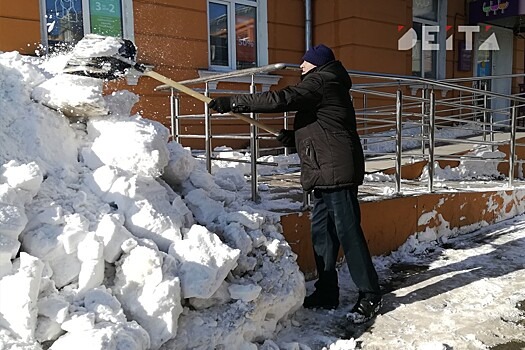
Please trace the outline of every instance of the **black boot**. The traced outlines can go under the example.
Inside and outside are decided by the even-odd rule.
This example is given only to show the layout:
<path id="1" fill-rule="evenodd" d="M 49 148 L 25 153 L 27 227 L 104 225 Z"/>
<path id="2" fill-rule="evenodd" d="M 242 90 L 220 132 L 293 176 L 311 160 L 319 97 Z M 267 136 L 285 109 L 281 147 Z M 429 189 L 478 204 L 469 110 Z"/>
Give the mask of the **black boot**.
<path id="1" fill-rule="evenodd" d="M 308 308 L 336 309 L 339 304 L 339 291 L 337 273 L 336 271 L 324 271 L 319 274 L 319 278 L 315 285 L 316 289 L 312 294 L 306 297 L 303 303 L 303 307 Z"/>
<path id="2" fill-rule="evenodd" d="M 327 293 L 328 292 L 316 289 L 313 293 L 305 298 L 303 303 L 303 307 L 308 308 L 336 309 L 339 304 L 339 291 Z"/>
<path id="3" fill-rule="evenodd" d="M 381 294 L 377 294 L 365 293 L 360 292 L 358 299 L 356 303 L 352 309 L 348 315 L 347 313 L 347 318 L 354 323 L 363 323 L 368 321 L 373 318 L 378 314 L 380 309 L 382 305 L 382 298 Z"/>

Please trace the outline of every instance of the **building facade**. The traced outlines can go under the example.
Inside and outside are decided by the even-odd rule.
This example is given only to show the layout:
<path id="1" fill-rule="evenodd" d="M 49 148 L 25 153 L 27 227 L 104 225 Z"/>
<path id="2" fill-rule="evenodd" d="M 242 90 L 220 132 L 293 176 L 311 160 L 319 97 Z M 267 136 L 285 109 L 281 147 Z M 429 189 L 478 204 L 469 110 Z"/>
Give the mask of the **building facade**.
<path id="1" fill-rule="evenodd" d="M 525 10 L 524 0 L 379 0 L 372 2 L 355 0 L 109 0 L 34 0 L 21 2 L 0 1 L 0 51 L 18 51 L 23 54 L 49 54 L 61 46 L 75 43 L 87 32 L 128 38 L 135 42 L 139 50 L 138 61 L 153 66 L 155 71 L 178 82 L 211 74 L 281 62 L 298 64 L 307 46 L 323 43 L 333 48 L 336 55 L 349 70 L 416 76 L 439 80 L 465 77 L 524 73 L 525 60 L 524 41 L 520 23 Z M 144 76 L 131 88 L 125 80 L 110 84 L 107 90 L 125 88 L 140 95 L 141 99 L 135 108 L 144 116 L 168 124 L 170 111 L 168 95 L 154 90 L 160 83 Z M 273 80 L 256 81 L 259 90 L 279 88 L 299 81 L 298 72 L 278 71 Z M 520 80 L 510 79 L 496 79 L 489 89 L 502 93 L 518 92 Z M 189 97 L 181 96 L 181 109 L 188 113 L 203 113 L 204 105 Z M 183 127 L 187 133 L 202 133 L 202 122 L 189 120 Z M 218 89 L 240 88 L 248 91 L 247 82 L 218 83 Z M 230 121 L 216 124 L 216 128 L 246 128 L 243 122 Z M 407 93 L 418 94 L 418 86 L 410 86 Z"/>

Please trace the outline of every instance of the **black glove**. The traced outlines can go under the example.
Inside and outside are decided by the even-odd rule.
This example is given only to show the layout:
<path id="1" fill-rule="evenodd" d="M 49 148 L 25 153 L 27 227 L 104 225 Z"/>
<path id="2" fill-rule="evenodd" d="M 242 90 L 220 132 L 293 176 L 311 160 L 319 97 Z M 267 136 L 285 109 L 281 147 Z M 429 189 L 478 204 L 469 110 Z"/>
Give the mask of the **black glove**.
<path id="1" fill-rule="evenodd" d="M 279 133 L 276 138 L 280 142 L 286 147 L 295 147 L 295 134 L 294 130 L 291 130 L 281 129 Z"/>
<path id="2" fill-rule="evenodd" d="M 218 97 L 214 99 L 213 99 L 208 103 L 209 108 L 213 109 L 220 113 L 226 113 L 231 111 L 232 110 L 231 105 L 231 97 L 227 96 L 222 96 L 224 97 Z"/>

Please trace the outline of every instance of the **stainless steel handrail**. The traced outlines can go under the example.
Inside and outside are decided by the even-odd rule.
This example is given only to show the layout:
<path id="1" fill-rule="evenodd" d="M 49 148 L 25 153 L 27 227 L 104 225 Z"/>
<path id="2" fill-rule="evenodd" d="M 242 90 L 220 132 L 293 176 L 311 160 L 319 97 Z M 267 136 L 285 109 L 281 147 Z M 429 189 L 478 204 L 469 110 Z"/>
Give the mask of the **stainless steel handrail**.
<path id="1" fill-rule="evenodd" d="M 439 81 L 417 77 L 384 73 L 378 73 L 348 70 L 348 74 L 354 78 L 362 78 L 386 80 L 389 82 L 355 84 L 350 93 L 363 94 L 363 109 L 356 108 L 356 115 L 360 116 L 359 121 L 365 125 L 367 132 L 383 130 L 390 125 L 396 128 L 396 135 L 392 137 L 383 137 L 385 141 L 367 141 L 376 138 L 373 134 L 363 138 L 369 147 L 382 142 L 395 142 L 396 193 L 401 191 L 401 159 L 410 158 L 427 159 L 431 164 L 439 159 L 455 158 L 451 156 L 435 155 L 435 143 L 475 144 L 495 146 L 509 143 L 513 154 L 509 161 L 510 167 L 514 168 L 516 162 L 522 162 L 515 155 L 517 123 L 525 117 L 518 116 L 518 108 L 525 105 L 525 97 L 521 95 L 508 95 L 486 90 L 487 84 L 483 84 L 480 88 L 464 86 L 459 83 L 525 77 L 525 74 L 516 74 L 493 76 L 446 79 Z M 225 93 L 255 93 L 254 74 L 265 74 L 281 70 L 298 70 L 300 65 L 283 63 L 269 65 L 230 72 L 221 73 L 180 82 L 186 85 L 205 83 L 207 94 Z M 475 125 L 483 129 L 483 140 L 465 140 L 451 139 L 435 134 L 437 127 L 447 128 L 449 124 L 458 122 Z M 207 83 L 225 81 L 234 77 L 251 76 L 250 92 L 229 90 L 210 90 Z M 422 140 L 422 154 L 403 153 L 402 140 Z M 395 104 L 370 108 L 367 98 L 371 94 L 383 99 L 395 99 Z M 272 139 L 251 129 L 252 157 L 258 153 L 258 139 Z M 506 133 L 494 129 L 495 125 L 504 129 L 510 127 L 510 140 L 495 141 L 494 136 L 497 132 Z M 420 96 L 412 96 L 401 93 L 401 89 L 408 87 L 422 89 L 429 92 Z M 493 98 L 511 101 L 512 107 L 492 108 L 489 104 Z M 460 94 L 447 98 L 437 98 L 436 89 L 451 91 Z M 402 132 L 404 127 L 421 127 L 421 134 L 408 135 Z M 433 191 L 432 167 L 428 167 L 430 176 L 428 190 Z M 256 182 L 252 182 L 252 197 L 257 198 Z M 160 91 L 173 88 L 162 84 L 155 89 Z M 284 116 L 276 119 L 283 119 L 284 127 L 287 127 L 289 116 Z M 373 89 L 396 88 L 397 92 L 390 92 Z M 474 132 L 481 130 L 466 126 L 465 131 Z M 492 113 L 498 113 L 500 119 L 492 121 Z M 207 145 L 213 135 L 209 134 L 204 136 Z M 380 124 L 374 116 L 390 116 L 382 119 Z M 258 171 L 252 166 L 252 180 Z M 425 147 L 429 146 L 429 155 L 425 154 Z M 511 173 L 509 171 L 509 185 L 512 185 Z M 213 137 L 228 138 L 227 134 Z M 251 160 L 255 164 L 259 163 L 255 158 Z M 490 139 L 485 138 L 488 133 Z M 375 154 L 383 153 L 371 151 Z M 469 158 L 475 159 L 476 155 Z M 210 117 L 214 116 L 206 113 Z"/>

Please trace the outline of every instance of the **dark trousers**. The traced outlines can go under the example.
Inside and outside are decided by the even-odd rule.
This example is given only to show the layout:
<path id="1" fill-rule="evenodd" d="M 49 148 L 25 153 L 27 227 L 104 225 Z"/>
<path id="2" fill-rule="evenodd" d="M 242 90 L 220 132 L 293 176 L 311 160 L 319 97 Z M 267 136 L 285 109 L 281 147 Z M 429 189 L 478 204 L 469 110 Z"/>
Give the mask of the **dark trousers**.
<path id="1" fill-rule="evenodd" d="M 311 230 L 315 258 L 319 279 L 316 283 L 316 288 L 328 292 L 338 288 L 336 262 L 340 246 L 342 246 L 351 277 L 361 293 L 368 293 L 379 294 L 380 290 L 377 273 L 373 265 L 366 241 L 361 227 L 360 218 L 361 217 L 359 203 L 357 197 L 357 187 L 333 190 L 314 190 L 314 203 Z"/>

